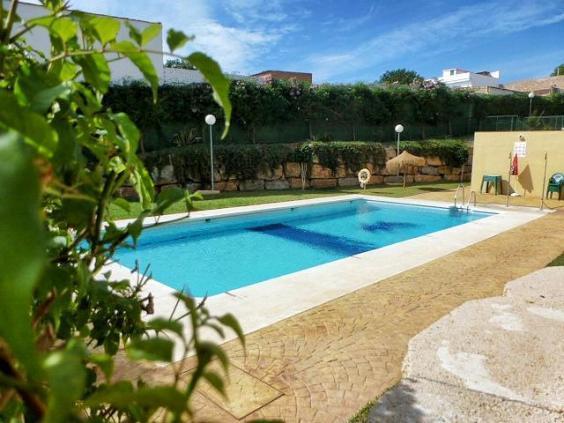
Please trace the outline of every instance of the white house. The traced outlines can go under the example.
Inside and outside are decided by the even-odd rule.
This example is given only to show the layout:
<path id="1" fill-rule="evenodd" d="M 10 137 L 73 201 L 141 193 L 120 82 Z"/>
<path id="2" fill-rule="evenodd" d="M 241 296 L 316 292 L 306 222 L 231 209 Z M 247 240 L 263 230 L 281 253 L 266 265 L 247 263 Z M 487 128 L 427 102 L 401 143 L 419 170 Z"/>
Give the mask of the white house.
<path id="1" fill-rule="evenodd" d="M 117 39 L 129 39 L 126 21 L 141 31 L 152 24 L 159 24 L 160 30 L 158 34 L 145 48 L 150 51 L 149 56 L 154 66 L 161 84 L 179 84 L 204 83 L 205 79 L 201 73 L 196 70 L 169 68 L 164 66 L 163 43 L 162 24 L 158 22 L 152 22 L 136 19 L 111 16 L 121 22 L 121 28 Z M 141 72 L 128 59 L 111 62 L 110 65 L 112 82 L 116 84 L 143 79 Z M 50 50 L 50 40 L 46 29 L 37 27 L 25 34 L 26 42 L 35 49 L 43 53 L 48 54 Z M 17 13 L 23 21 L 46 15 L 48 12 L 42 5 L 22 2 L 18 6 Z M 232 79 L 248 79 L 248 77 L 237 75 L 227 75 Z M 9 7 L 9 0 L 0 0 L 4 2 L 4 11 Z M 22 27 L 22 23 L 16 23 L 15 31 Z M 108 53 L 107 58 L 115 57 Z M 88 14 L 96 16 L 93 12 Z"/>
<path id="2" fill-rule="evenodd" d="M 438 78 L 438 81 L 444 84 L 448 87 L 455 88 L 468 88 L 491 87 L 496 87 L 500 86 L 500 71 L 498 70 L 490 72 L 491 71 L 484 71 L 475 73 L 473 72 L 457 68 L 452 68 L 448 69 L 444 69 L 441 77 Z"/>
<path id="3" fill-rule="evenodd" d="M 134 19 L 124 18 L 117 18 L 121 23 L 121 28 L 117 39 L 128 39 L 128 30 L 125 23 L 128 22 L 141 31 L 145 28 L 152 24 L 158 24 L 161 29 L 159 35 L 148 44 L 146 48 L 151 51 L 162 52 L 162 25 L 157 22 L 151 22 Z M 136 67 L 129 61 L 124 59 L 110 63 L 110 66 L 113 82 L 121 82 L 125 80 L 131 80 L 142 79 L 142 75 Z M 49 53 L 50 49 L 50 40 L 46 29 L 40 27 L 36 27 L 25 35 L 27 43 L 35 49 L 44 53 Z M 17 13 L 23 21 L 46 15 L 47 13 L 46 9 L 41 5 L 21 2 L 18 6 Z M 150 58 L 161 81 L 163 77 L 163 53 L 149 53 Z M 10 2 L 3 0 L 4 4 L 4 11 L 8 8 Z M 18 23 L 15 30 L 22 26 Z"/>

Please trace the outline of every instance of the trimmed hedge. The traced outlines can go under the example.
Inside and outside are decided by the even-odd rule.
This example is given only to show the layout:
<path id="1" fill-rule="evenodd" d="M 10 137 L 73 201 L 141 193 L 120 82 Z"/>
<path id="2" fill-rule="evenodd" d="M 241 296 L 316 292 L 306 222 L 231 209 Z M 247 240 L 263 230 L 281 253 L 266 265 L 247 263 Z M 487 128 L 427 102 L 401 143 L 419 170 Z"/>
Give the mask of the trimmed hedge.
<path id="1" fill-rule="evenodd" d="M 335 172 L 342 162 L 350 171 L 355 172 L 368 162 L 380 165 L 385 164 L 386 155 L 384 146 L 380 143 L 340 141 L 333 142 L 308 142 L 300 144 L 248 144 L 244 145 L 220 144 L 214 147 L 214 162 L 222 171 L 223 177 L 235 177 L 242 180 L 256 179 L 258 172 L 271 171 L 287 162 L 313 163 L 315 161 Z M 143 160 L 149 169 L 161 168 L 169 164 L 173 164 L 176 180 L 185 185 L 197 176 L 208 182 L 210 178 L 209 148 L 201 143 L 151 152 L 144 155 Z M 468 160 L 468 147 L 465 142 L 457 140 L 430 140 L 419 142 L 402 142 L 400 147 L 420 156 L 438 156 L 450 166 L 459 167 Z"/>
<path id="2" fill-rule="evenodd" d="M 489 115 L 528 115 L 529 100 L 526 94 L 503 96 L 484 95 L 441 87 L 433 89 L 414 89 L 404 86 L 383 88 L 379 86 L 362 84 L 312 86 L 305 84 L 278 81 L 268 86 L 246 81 L 232 81 L 230 96 L 233 106 L 232 128 L 226 141 L 240 143 L 285 143 L 312 140 L 329 141 L 343 139 L 386 142 L 394 139 L 393 126 L 400 121 L 406 127 L 404 135 L 407 139 L 421 139 L 469 135 L 479 128 L 481 120 Z M 189 134 L 188 138 L 207 138 L 204 121 L 205 114 L 212 113 L 221 116 L 221 111 L 213 101 L 210 88 L 205 84 L 177 85 L 164 85 L 159 88 L 159 102 L 153 104 L 150 89 L 139 82 L 126 85 L 112 86 L 104 101 L 113 111 L 126 111 L 144 133 L 144 146 L 146 150 L 174 147 L 173 139 Z M 533 103 L 534 115 L 564 115 L 564 94 L 556 94 L 548 97 L 536 97 Z"/>

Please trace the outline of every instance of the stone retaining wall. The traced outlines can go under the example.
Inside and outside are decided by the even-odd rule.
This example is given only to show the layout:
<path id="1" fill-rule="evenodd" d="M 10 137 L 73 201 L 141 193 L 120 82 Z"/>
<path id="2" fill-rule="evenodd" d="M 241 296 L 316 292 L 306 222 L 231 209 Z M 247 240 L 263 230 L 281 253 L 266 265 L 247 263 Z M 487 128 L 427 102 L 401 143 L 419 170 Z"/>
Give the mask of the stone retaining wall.
<path id="1" fill-rule="evenodd" d="M 301 167 L 300 163 L 288 162 L 273 169 L 259 172 L 256 179 L 240 180 L 232 176 L 226 176 L 221 168 L 216 170 L 215 183 L 216 189 L 223 191 L 246 191 L 267 190 L 302 189 Z M 340 187 L 352 187 L 359 186 L 357 172 L 347 169 L 344 164 L 340 164 L 335 172 L 314 161 L 308 168 L 305 180 L 305 188 L 312 188 L 316 189 Z M 438 157 L 425 157 L 427 165 L 410 169 L 407 175 L 407 182 L 429 183 L 443 181 L 460 181 L 461 168 L 450 167 Z M 390 183 L 401 183 L 403 178 L 387 171 L 384 160 L 380 163 L 367 163 L 363 166 L 371 171 L 370 185 L 374 185 Z M 153 169 L 151 173 L 158 184 L 163 185 L 175 183 L 173 165 L 168 165 L 161 169 Z M 464 168 L 464 180 L 470 180 L 471 170 L 471 157 Z M 203 188 L 200 183 L 198 174 L 193 176 L 194 182 L 188 186 L 192 190 Z M 394 148 L 386 148 L 386 159 L 394 158 L 396 154 Z"/>

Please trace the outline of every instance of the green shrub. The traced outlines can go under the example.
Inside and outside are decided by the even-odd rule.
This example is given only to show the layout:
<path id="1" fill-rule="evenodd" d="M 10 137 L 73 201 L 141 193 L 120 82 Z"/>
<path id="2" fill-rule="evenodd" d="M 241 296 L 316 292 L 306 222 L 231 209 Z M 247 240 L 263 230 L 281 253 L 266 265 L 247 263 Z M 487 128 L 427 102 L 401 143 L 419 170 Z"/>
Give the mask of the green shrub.
<path id="1" fill-rule="evenodd" d="M 191 401 L 197 384 L 206 379 L 217 392 L 224 393 L 223 373 L 208 370 L 211 361 L 217 359 L 226 372 L 229 359 L 217 344 L 200 339 L 201 328 L 217 332 L 222 338 L 228 329 L 242 339 L 241 331 L 233 315 L 211 316 L 204 305 L 179 292 L 174 300 L 186 308 L 187 314 L 153 318 L 147 316 L 155 312 L 152 295 L 144 290 L 149 274 L 122 278 L 104 267 L 114 261 L 115 250 L 138 242 L 145 216 L 162 214 L 168 206 L 182 200 L 189 209 L 193 197 L 178 189 L 167 190 L 156 196 L 150 175 L 136 153 L 142 134 L 126 113 L 113 112 L 101 104 L 112 77 L 106 54 L 111 53 L 111 60 L 130 60 L 144 74 L 150 95 L 146 103 L 153 105 L 159 84 L 145 45 L 160 32 L 160 24 L 147 25 L 142 32 L 126 23 L 130 39 L 117 39 L 122 23 L 115 18 L 71 12 L 63 0 L 42 1 L 46 16 L 24 21 L 16 28 L 18 1 L 0 2 L 0 256 L 3 262 L 0 271 L 0 422 L 112 422 L 185 421 L 194 419 Z M 172 377 L 162 381 L 143 380 L 143 375 L 128 380 L 114 375 L 117 364 L 132 369 L 155 361 L 173 363 L 173 348 L 184 355 L 195 353 L 195 370 L 181 383 L 181 366 L 170 366 Z M 187 58 L 211 80 L 228 125 L 230 110 L 228 82 L 215 62 L 197 51 Z M 124 184 L 132 184 L 139 195 L 142 209 L 126 227 L 115 224 L 109 212 L 114 206 L 130 211 L 130 204 L 118 196 Z M 31 30 L 42 29 L 52 46 L 48 55 L 27 46 L 22 36 Z M 190 40 L 183 33 L 171 30 L 167 39 L 171 51 Z"/>
<path id="2" fill-rule="evenodd" d="M 472 134 L 487 115 L 528 115 L 529 99 L 525 93 L 508 96 L 493 96 L 453 90 L 442 87 L 431 89 L 419 89 L 402 86 L 385 88 L 366 84 L 349 84 L 312 86 L 300 83 L 279 81 L 269 85 L 262 85 L 249 81 L 232 81 L 230 95 L 233 106 L 233 128 L 227 141 L 240 143 L 301 142 L 308 140 L 352 139 L 384 142 L 394 140 L 393 128 L 399 121 L 405 125 L 405 139 L 423 139 L 435 137 L 451 137 Z M 207 113 L 221 114 L 219 107 L 214 104 L 210 88 L 206 84 L 166 85 L 159 88 L 160 103 L 152 104 L 150 90 L 138 83 L 127 85 L 111 87 L 104 103 L 116 111 L 131 112 L 133 120 L 146 132 L 145 147 L 150 150 L 170 147 L 173 136 L 179 130 L 196 129 L 199 134 L 204 128 L 203 120 Z M 534 98 L 535 115 L 564 115 L 564 93 L 550 96 Z"/>
<path id="3" fill-rule="evenodd" d="M 454 167 L 458 167 L 467 162 L 469 157 L 468 144 L 460 140 L 428 140 L 424 141 L 406 141 L 400 143 L 400 150 L 406 150 L 415 155 L 422 156 L 436 156 L 440 158 L 449 166 Z"/>

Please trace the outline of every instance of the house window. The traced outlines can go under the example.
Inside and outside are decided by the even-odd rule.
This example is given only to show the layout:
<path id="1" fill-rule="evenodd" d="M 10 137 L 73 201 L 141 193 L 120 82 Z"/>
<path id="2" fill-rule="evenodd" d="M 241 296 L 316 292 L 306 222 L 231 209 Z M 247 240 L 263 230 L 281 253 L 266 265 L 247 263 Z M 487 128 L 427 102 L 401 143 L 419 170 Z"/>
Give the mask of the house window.
<path id="1" fill-rule="evenodd" d="M 452 69 L 450 71 L 450 76 L 451 76 L 455 75 L 455 71 L 456 70 Z"/>

